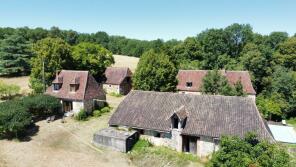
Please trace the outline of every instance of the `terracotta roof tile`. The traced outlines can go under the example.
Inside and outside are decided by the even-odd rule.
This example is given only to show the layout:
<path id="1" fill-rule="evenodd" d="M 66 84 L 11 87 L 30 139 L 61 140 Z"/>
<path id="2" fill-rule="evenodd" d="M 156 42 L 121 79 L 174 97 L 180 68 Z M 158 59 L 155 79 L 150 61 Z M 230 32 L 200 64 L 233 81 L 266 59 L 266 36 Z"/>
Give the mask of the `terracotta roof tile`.
<path id="1" fill-rule="evenodd" d="M 122 81 L 127 77 L 131 77 L 132 75 L 132 73 L 128 67 L 108 67 L 105 72 L 106 79 L 107 79 L 105 83 L 108 84 L 113 84 L 117 85 L 121 84 Z"/>
<path id="2" fill-rule="evenodd" d="M 178 81 L 177 89 L 183 91 L 201 92 L 203 77 L 207 74 L 208 70 L 179 70 L 177 77 Z M 255 95 L 256 93 L 252 85 L 252 83 L 248 71 L 230 71 L 220 70 L 221 74 L 225 76 L 228 80 L 231 85 L 234 85 L 237 81 L 241 80 L 241 82 L 243 86 L 244 91 L 248 94 L 250 94 Z M 188 82 L 192 82 L 192 86 L 187 88 L 186 83 Z"/>
<path id="3" fill-rule="evenodd" d="M 48 94 L 62 99 L 77 100 L 82 100 L 91 99 L 99 97 L 103 97 L 105 94 L 101 87 L 100 87 L 91 74 L 90 75 L 88 71 L 62 70 L 53 82 L 54 83 L 61 83 L 61 87 L 58 91 L 54 91 L 53 89 L 53 85 L 47 88 L 46 94 Z M 74 92 L 70 92 L 70 84 L 76 84 L 78 85 L 78 89 Z"/>

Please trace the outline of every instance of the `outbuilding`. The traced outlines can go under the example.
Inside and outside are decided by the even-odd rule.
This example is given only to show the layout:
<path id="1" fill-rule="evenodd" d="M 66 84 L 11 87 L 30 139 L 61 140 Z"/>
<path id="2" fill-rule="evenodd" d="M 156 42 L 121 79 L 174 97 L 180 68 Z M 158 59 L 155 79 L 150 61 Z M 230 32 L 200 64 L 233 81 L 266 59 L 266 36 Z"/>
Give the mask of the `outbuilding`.
<path id="1" fill-rule="evenodd" d="M 138 133 L 134 130 L 120 129 L 109 127 L 104 129 L 103 129 L 95 133 L 93 137 L 93 144 L 97 146 L 100 146 L 109 147 L 115 150 L 123 152 L 127 152 L 131 150 L 133 146 L 137 141 L 139 137 Z"/>

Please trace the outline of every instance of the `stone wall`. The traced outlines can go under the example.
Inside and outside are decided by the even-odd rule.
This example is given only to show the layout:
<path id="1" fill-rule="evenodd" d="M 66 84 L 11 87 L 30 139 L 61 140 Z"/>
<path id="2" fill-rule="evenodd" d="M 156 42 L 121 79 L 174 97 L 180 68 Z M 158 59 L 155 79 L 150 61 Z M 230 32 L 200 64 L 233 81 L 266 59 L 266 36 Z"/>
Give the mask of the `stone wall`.
<path id="1" fill-rule="evenodd" d="M 219 148 L 218 149 L 218 144 L 214 142 L 213 138 L 209 137 L 200 137 L 199 141 L 198 139 L 197 142 L 197 155 L 200 157 L 204 157 L 209 155 L 213 153 L 213 152 L 218 150 Z"/>
<path id="2" fill-rule="evenodd" d="M 94 104 L 93 100 L 85 100 L 84 103 L 84 110 L 88 112 L 92 112 L 93 110 Z"/>
<path id="3" fill-rule="evenodd" d="M 73 107 L 73 111 L 74 113 L 78 113 L 80 110 L 84 108 L 84 105 L 82 101 L 73 101 L 72 103 Z"/>
<path id="4" fill-rule="evenodd" d="M 120 94 L 120 86 L 118 85 L 107 84 L 103 84 L 103 88 L 107 93 L 111 93 L 114 92 L 115 93 Z"/>

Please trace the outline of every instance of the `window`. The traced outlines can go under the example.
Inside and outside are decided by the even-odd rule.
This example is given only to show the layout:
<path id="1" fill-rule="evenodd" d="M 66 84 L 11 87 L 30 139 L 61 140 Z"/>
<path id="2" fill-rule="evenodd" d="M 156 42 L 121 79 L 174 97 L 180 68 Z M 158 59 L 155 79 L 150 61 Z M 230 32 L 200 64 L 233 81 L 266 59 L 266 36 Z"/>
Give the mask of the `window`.
<path id="1" fill-rule="evenodd" d="M 78 90 L 78 85 L 74 84 L 70 84 L 70 92 L 76 92 L 77 88 Z"/>
<path id="2" fill-rule="evenodd" d="M 111 87 L 111 85 L 108 86 Z"/>
<path id="3" fill-rule="evenodd" d="M 60 89 L 61 85 L 59 84 L 53 84 L 53 89 L 54 91 L 58 91 Z"/>
<path id="4" fill-rule="evenodd" d="M 160 138 L 161 133 L 160 135 L 160 133 L 155 131 L 154 133 L 154 137 Z"/>
<path id="5" fill-rule="evenodd" d="M 179 119 L 178 120 L 177 116 L 174 116 L 172 119 L 172 128 L 174 129 L 178 129 Z"/>
<path id="6" fill-rule="evenodd" d="M 192 82 L 186 82 L 186 87 L 192 87 Z"/>

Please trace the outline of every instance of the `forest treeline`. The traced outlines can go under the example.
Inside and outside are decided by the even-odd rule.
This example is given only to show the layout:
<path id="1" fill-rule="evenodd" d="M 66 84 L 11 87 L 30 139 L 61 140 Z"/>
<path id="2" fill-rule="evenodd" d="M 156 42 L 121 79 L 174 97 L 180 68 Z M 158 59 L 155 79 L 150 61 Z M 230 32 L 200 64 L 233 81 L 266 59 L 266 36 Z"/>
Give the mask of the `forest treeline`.
<path id="1" fill-rule="evenodd" d="M 290 36 L 285 32 L 273 32 L 268 35 L 264 35 L 255 33 L 250 25 L 246 24 L 233 24 L 225 28 L 217 28 L 207 29 L 192 37 L 188 37 L 183 41 L 174 40 L 164 41 L 160 39 L 149 41 L 143 40 L 131 39 L 121 36 L 114 36 L 100 31 L 96 33 L 81 33 L 71 30 L 62 30 L 57 27 L 53 27 L 49 30 L 41 28 L 30 29 L 26 27 L 20 28 L 0 28 L 0 74 L 12 76 L 17 75 L 26 75 L 30 74 L 31 68 L 31 58 L 37 55 L 31 49 L 33 45 L 42 39 L 49 38 L 59 38 L 73 48 L 79 44 L 82 44 L 77 48 L 83 48 L 84 43 L 91 43 L 98 44 L 115 54 L 121 54 L 131 56 L 140 57 L 143 55 L 150 57 L 148 62 L 159 66 L 162 71 L 155 71 L 159 76 L 163 77 L 162 73 L 170 75 L 165 69 L 170 69 L 175 73 L 180 69 L 205 69 L 248 70 L 251 74 L 253 85 L 257 93 L 257 104 L 259 109 L 263 114 L 267 118 L 273 119 L 295 117 L 296 103 L 296 36 Z M 177 81 L 165 79 L 160 83 L 150 81 L 159 85 L 160 89 L 173 88 Z M 147 68 L 143 62 L 141 66 Z M 172 83 L 165 83 L 169 81 Z"/>

